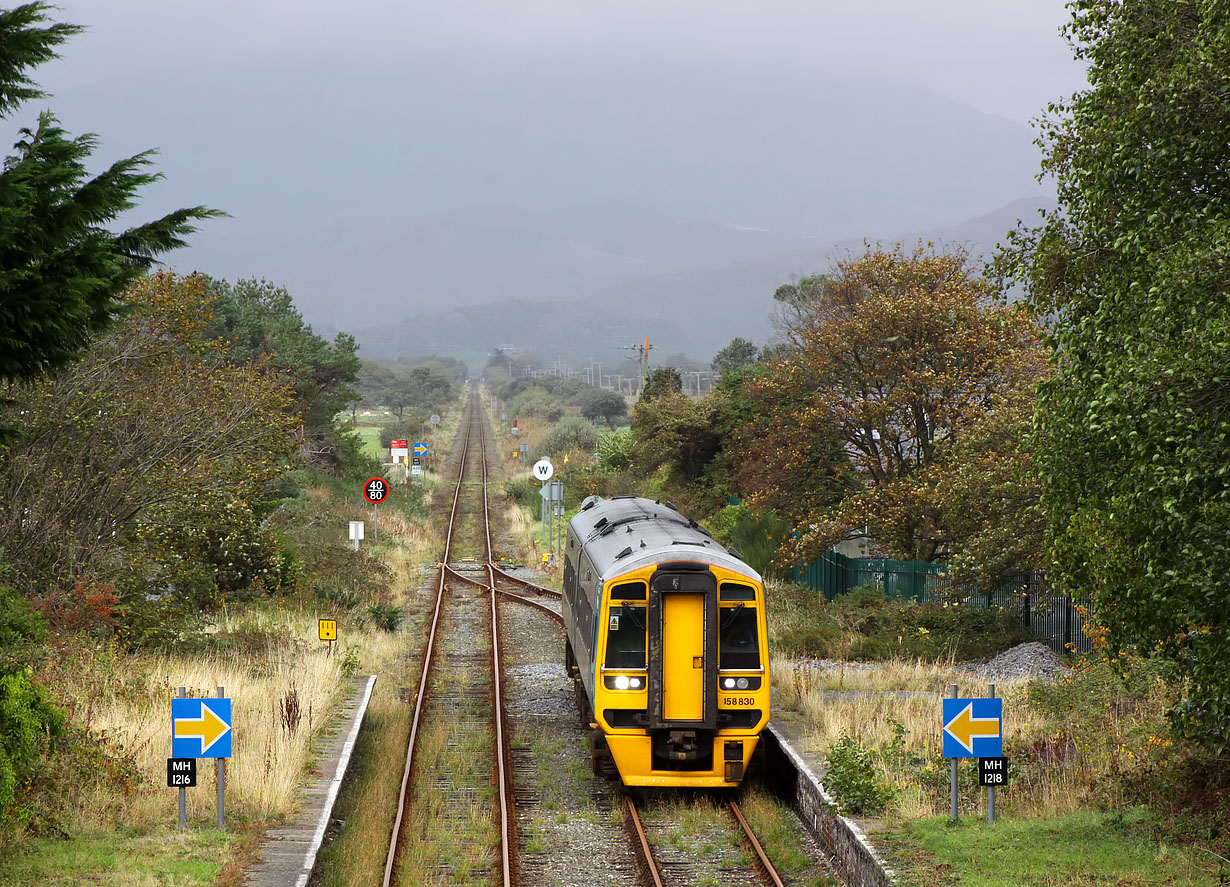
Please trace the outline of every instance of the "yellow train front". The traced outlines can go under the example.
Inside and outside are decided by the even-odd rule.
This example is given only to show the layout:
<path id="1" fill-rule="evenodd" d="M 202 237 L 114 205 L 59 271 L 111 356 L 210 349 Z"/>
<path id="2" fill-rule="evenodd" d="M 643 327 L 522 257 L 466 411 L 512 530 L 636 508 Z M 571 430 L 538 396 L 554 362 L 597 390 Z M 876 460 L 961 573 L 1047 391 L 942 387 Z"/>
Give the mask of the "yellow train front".
<path id="1" fill-rule="evenodd" d="M 591 725 L 596 770 L 615 768 L 625 786 L 729 788 L 740 784 L 769 715 L 769 679 L 763 581 L 754 569 L 669 505 L 637 497 L 589 498 L 569 524 L 565 556 L 563 613 L 566 624 L 566 662 L 575 682 L 578 707 Z"/>

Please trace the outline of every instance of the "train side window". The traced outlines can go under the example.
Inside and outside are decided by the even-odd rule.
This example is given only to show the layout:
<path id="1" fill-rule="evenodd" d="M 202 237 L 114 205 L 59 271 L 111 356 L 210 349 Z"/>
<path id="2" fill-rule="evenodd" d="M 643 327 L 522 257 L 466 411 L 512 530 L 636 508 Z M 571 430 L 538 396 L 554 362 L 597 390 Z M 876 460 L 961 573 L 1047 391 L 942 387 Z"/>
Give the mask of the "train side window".
<path id="1" fill-rule="evenodd" d="M 627 600 L 644 601 L 647 597 L 647 586 L 642 582 L 631 582 L 629 583 L 622 583 L 613 587 L 611 591 L 611 600 Z"/>
<path id="2" fill-rule="evenodd" d="M 757 610 L 741 604 L 731 607 L 723 607 L 720 611 L 719 654 L 719 669 L 760 669 Z"/>
<path id="3" fill-rule="evenodd" d="M 750 602 L 755 601 L 755 588 L 749 585 L 728 582 L 722 584 L 720 588 L 720 597 L 721 601 L 745 601 Z"/>
<path id="4" fill-rule="evenodd" d="M 646 611 L 644 607 L 625 604 L 613 606 L 609 610 L 605 668 L 644 669 L 646 665 Z"/>

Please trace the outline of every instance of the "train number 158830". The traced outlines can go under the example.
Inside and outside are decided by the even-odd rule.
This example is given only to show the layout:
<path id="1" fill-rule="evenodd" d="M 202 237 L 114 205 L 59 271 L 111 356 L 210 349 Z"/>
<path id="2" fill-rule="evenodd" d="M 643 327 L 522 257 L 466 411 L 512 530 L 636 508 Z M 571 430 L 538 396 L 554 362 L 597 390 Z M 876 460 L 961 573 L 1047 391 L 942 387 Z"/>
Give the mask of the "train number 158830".
<path id="1" fill-rule="evenodd" d="M 755 699 L 751 696 L 731 696 L 729 697 L 722 697 L 721 701 L 722 705 L 729 707 L 734 707 L 743 706 L 750 707 L 755 704 Z"/>

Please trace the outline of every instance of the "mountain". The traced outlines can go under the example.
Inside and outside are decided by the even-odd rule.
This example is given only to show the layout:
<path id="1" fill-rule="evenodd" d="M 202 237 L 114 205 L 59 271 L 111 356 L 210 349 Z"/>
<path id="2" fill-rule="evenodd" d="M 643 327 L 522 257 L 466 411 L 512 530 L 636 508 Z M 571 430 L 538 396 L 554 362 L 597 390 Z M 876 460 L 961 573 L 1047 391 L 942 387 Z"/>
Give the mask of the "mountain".
<path id="1" fill-rule="evenodd" d="M 649 337 L 658 355 L 680 352 L 698 357 L 702 363 L 737 335 L 764 343 L 772 337 L 773 292 L 781 283 L 830 269 L 833 258 L 862 253 L 864 241 L 848 239 L 730 261 L 697 270 L 657 274 L 610 284 L 585 299 L 551 302 L 518 299 L 512 302 L 496 301 L 424 315 L 356 331 L 364 356 L 376 358 L 430 352 L 454 354 L 473 368 L 485 365 L 487 351 L 505 343 L 534 351 L 547 362 L 559 356 L 576 368 L 590 356 L 610 362 L 624 358 L 623 347 Z M 994 211 L 947 226 L 921 229 L 877 239 L 886 244 L 933 241 L 939 247 L 962 244 L 976 257 L 988 258 L 1018 222 L 1035 223 L 1039 209 L 1053 209 L 1055 201 L 1029 198 L 1012 202 Z"/>
<path id="2" fill-rule="evenodd" d="M 164 179 L 148 188 L 133 221 L 181 206 L 205 203 L 233 216 L 206 224 L 172 260 L 181 270 L 199 269 L 218 277 L 265 277 L 287 286 L 309 322 L 360 328 L 453 305 L 479 305 L 502 299 L 549 300 L 602 299 L 625 290 L 655 300 L 661 289 L 632 282 L 702 272 L 784 251 L 822 255 L 824 245 L 865 232 L 913 230 L 973 217 L 1032 190 L 1037 161 L 1029 129 L 907 84 L 790 67 L 571 53 L 552 48 L 532 57 L 499 55 L 455 57 L 418 51 L 395 60 L 368 58 L 339 46 L 338 57 L 293 56 L 162 70 L 139 84 L 101 83 L 60 91 L 54 106 L 66 128 L 102 133 L 100 158 L 114 158 L 157 145 Z"/>

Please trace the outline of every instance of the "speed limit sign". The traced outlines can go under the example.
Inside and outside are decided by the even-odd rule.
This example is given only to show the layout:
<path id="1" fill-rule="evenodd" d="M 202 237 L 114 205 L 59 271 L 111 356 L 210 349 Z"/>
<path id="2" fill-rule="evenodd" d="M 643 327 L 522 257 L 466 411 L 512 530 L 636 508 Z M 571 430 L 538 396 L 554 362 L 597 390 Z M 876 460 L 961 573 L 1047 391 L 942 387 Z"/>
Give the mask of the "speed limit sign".
<path id="1" fill-rule="evenodd" d="M 365 482 L 364 489 L 364 494 L 366 499 L 373 504 L 377 504 L 381 502 L 387 497 L 389 489 L 387 481 L 383 478 L 377 477 L 372 477 Z"/>

